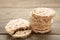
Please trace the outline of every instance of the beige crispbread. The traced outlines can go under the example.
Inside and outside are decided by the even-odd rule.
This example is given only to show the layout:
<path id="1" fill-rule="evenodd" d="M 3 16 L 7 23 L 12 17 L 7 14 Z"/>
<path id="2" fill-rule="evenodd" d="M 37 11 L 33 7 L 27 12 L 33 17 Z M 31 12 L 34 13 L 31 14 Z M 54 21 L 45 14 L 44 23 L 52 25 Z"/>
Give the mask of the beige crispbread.
<path id="1" fill-rule="evenodd" d="M 27 20 L 19 18 L 17 19 L 10 20 L 8 24 L 7 24 L 5 28 L 8 33 L 15 38 L 22 38 L 26 37 L 31 33 L 30 24 Z"/>
<path id="2" fill-rule="evenodd" d="M 33 9 L 33 10 L 30 15 L 30 21 L 31 27 L 33 31 L 39 33 L 37 32 L 41 33 L 45 33 L 50 31 L 52 23 L 53 23 L 53 18 L 55 14 L 55 11 L 53 9 L 49 8 L 37 8 Z M 46 30 L 45 31 L 45 29 L 46 29 Z M 39 31 L 38 32 L 38 30 L 39 30 Z"/>

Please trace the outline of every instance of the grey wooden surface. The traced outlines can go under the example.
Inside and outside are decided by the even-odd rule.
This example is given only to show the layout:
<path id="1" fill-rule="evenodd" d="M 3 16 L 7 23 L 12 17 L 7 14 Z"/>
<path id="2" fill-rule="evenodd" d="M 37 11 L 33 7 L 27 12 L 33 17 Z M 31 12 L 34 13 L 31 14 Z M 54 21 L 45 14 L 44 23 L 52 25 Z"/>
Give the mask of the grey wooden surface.
<path id="1" fill-rule="evenodd" d="M 60 40 L 60 0 L 0 0 L 0 40 Z M 53 8 L 56 12 L 56 16 L 54 18 L 54 23 L 53 23 L 51 32 L 44 34 L 38 34 L 32 33 L 28 38 L 20 39 L 15 39 L 8 35 L 4 28 L 5 28 L 5 27 L 9 20 L 17 18 L 23 18 L 28 20 L 29 19 L 29 15 L 32 9 L 33 9 L 39 7 L 44 7 Z"/>

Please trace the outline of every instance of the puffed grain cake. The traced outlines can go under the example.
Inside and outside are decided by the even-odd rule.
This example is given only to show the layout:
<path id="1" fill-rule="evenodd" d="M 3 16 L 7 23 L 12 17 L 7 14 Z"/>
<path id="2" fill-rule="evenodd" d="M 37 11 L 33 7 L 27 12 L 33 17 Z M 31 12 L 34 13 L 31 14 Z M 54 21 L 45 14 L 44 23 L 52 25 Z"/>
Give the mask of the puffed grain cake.
<path id="1" fill-rule="evenodd" d="M 30 13 L 30 24 L 31 24 L 31 27 L 34 32 L 38 32 L 37 30 L 43 30 L 43 31 L 39 31 L 40 33 L 46 33 L 46 32 L 49 32 L 51 28 L 51 26 L 53 22 L 53 18 L 55 16 L 55 11 L 53 9 L 50 8 L 36 8 L 32 10 L 32 12 Z M 46 31 L 45 28 L 49 28 Z M 34 28 L 36 28 L 36 30 L 34 31 Z M 43 26 L 45 26 L 44 28 Z M 35 25 L 35 26 L 32 26 Z M 37 25 L 37 26 L 36 25 Z M 46 25 L 46 26 L 45 25 Z M 43 30 L 44 29 L 44 30 Z"/>
<path id="2" fill-rule="evenodd" d="M 9 21 L 5 28 L 6 30 L 12 37 L 17 38 L 24 38 L 30 35 L 31 33 L 30 25 L 29 21 L 26 20 L 21 18 L 17 18 L 19 19 L 14 19 Z"/>

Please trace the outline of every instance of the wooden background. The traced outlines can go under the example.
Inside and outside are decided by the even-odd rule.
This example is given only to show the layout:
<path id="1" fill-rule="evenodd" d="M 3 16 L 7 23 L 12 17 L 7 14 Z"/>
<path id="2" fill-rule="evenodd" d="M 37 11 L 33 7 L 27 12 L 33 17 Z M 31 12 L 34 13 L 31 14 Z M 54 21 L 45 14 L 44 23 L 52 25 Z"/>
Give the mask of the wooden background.
<path id="1" fill-rule="evenodd" d="M 0 0 L 0 40 L 60 40 L 60 0 Z M 8 22 L 8 21 L 12 19 L 19 18 L 21 17 L 22 18 L 28 19 L 30 17 L 28 17 L 30 13 L 30 12 L 33 8 L 37 8 L 38 7 L 44 7 L 53 8 L 56 12 L 56 16 L 54 18 L 54 25 L 53 23 L 52 28 L 51 32 L 50 32 L 46 34 L 38 34 L 32 33 L 28 38 L 20 39 L 15 39 L 8 35 L 4 28 Z"/>

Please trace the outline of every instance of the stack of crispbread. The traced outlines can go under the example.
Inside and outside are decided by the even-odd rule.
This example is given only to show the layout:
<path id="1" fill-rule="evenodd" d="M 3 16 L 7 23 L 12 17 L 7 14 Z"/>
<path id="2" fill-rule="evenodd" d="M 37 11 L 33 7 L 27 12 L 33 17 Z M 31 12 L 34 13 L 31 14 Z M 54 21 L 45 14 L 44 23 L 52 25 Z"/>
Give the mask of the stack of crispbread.
<path id="1" fill-rule="evenodd" d="M 36 8 L 31 12 L 30 17 L 30 22 L 32 30 L 37 33 L 45 33 L 50 31 L 51 30 L 51 26 L 53 22 L 53 18 L 55 14 L 55 11 L 53 9 L 49 8 Z"/>

